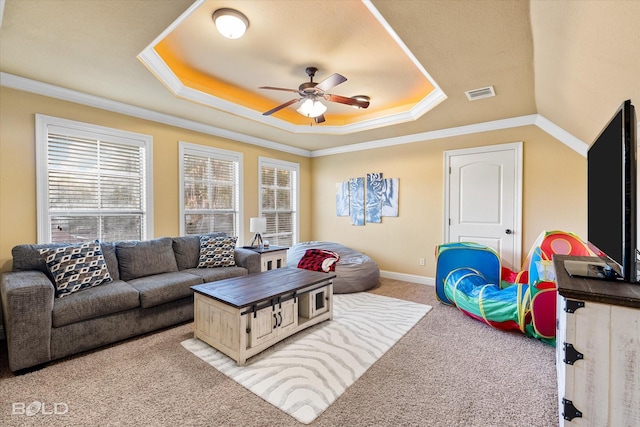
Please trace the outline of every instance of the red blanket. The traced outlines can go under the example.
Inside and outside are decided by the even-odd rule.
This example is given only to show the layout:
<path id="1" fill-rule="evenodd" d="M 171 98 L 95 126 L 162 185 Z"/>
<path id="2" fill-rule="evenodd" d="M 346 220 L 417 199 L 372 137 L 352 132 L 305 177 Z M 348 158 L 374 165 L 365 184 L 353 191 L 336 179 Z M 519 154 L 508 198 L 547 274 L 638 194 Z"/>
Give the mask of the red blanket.
<path id="1" fill-rule="evenodd" d="M 299 268 L 307 269 L 315 271 L 325 271 L 323 272 L 335 271 L 335 267 L 340 258 L 338 254 L 332 251 L 319 249 L 308 249 L 300 260 L 297 266 Z"/>

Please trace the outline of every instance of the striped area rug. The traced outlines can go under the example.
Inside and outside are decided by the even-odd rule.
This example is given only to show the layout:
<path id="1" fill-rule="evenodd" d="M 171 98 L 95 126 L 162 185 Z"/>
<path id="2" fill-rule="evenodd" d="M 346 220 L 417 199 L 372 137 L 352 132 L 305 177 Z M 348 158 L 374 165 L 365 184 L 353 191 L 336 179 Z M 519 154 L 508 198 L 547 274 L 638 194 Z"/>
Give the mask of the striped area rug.
<path id="1" fill-rule="evenodd" d="M 304 330 L 288 338 L 248 360 L 245 366 L 237 366 L 233 360 L 198 339 L 189 339 L 181 343 L 185 348 L 249 390 L 303 423 L 308 424 L 316 418 L 425 315 L 430 311 L 430 306 L 369 293 L 334 294 L 334 318 Z"/>

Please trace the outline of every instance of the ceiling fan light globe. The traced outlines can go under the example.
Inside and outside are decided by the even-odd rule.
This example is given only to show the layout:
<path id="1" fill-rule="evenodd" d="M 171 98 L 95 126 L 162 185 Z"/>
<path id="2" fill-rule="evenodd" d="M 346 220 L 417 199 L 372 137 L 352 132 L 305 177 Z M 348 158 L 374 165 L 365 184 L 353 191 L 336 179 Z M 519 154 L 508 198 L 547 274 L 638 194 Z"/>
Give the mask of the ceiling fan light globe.
<path id="1" fill-rule="evenodd" d="M 370 101 L 370 97 L 365 95 L 355 95 L 357 96 L 352 96 L 351 99 L 358 101 L 364 102 L 368 102 Z M 368 105 L 364 107 L 360 105 L 352 105 L 353 108 L 358 109 L 366 108 L 369 106 Z"/>
<path id="2" fill-rule="evenodd" d="M 229 39 L 236 39 L 243 36 L 249 24 L 248 20 L 245 15 L 233 9 L 223 8 L 224 9 L 219 9 L 214 12 L 212 18 L 220 34 Z"/>
<path id="3" fill-rule="evenodd" d="M 297 110 L 297 112 L 306 117 L 314 118 L 323 115 L 327 108 L 324 104 L 317 100 L 310 99 L 306 99 L 300 106 Z"/>

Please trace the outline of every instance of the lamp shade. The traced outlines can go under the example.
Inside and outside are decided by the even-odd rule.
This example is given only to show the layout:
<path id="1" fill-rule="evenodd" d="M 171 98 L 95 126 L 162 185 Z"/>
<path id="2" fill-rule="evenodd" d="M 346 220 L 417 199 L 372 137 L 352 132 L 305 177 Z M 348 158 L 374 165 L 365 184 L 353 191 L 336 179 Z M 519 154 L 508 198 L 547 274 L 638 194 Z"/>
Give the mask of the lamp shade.
<path id="1" fill-rule="evenodd" d="M 250 218 L 250 231 L 256 233 L 262 233 L 266 232 L 266 218 L 258 217 L 254 217 L 256 218 Z"/>
<path id="2" fill-rule="evenodd" d="M 301 115 L 308 117 L 317 117 L 322 115 L 327 109 L 327 107 L 319 101 L 311 98 L 307 98 L 300 106 L 297 110 Z"/>

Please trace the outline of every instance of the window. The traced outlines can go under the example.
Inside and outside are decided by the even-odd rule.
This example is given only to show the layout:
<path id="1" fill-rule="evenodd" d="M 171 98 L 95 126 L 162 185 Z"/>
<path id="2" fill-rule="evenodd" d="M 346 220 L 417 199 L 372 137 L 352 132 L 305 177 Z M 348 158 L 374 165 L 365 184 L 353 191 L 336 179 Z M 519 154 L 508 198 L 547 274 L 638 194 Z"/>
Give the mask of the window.
<path id="1" fill-rule="evenodd" d="M 181 235 L 199 234 L 217 231 L 224 232 L 229 236 L 238 236 L 238 241 L 243 241 L 240 231 L 241 217 L 240 200 L 242 200 L 240 182 L 242 163 L 242 153 L 229 151 L 198 145 L 180 142 L 179 148 L 180 166 L 180 197 Z"/>
<path id="2" fill-rule="evenodd" d="M 298 202 L 299 198 L 298 189 L 299 164 L 264 158 L 259 158 L 260 216 L 267 218 L 267 230 L 262 237 L 269 240 L 271 244 L 290 247 L 298 242 Z"/>
<path id="3" fill-rule="evenodd" d="M 133 240 L 147 239 L 149 230 L 153 230 L 151 161 L 152 157 L 152 140 L 150 136 L 42 115 L 36 115 L 36 141 L 38 220 L 38 239 L 39 243 L 58 242 L 80 242 L 98 239 L 102 241 Z"/>

